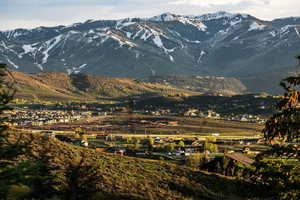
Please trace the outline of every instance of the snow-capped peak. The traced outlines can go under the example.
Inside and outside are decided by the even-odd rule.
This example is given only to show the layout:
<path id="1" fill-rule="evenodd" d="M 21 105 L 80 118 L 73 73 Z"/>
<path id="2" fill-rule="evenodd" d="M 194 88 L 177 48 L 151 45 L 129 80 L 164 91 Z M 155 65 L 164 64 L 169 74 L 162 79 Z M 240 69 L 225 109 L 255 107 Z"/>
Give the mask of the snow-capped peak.
<path id="1" fill-rule="evenodd" d="M 155 16 L 148 19 L 150 21 L 163 21 L 161 22 L 168 21 L 176 21 L 178 16 L 169 12 L 165 12 L 167 13 L 164 13 L 160 15 Z"/>
<path id="2" fill-rule="evenodd" d="M 188 24 L 191 25 L 195 27 L 201 31 L 206 31 L 207 28 L 205 24 L 204 24 L 199 20 L 193 17 L 192 17 L 177 15 L 170 13 L 163 13 L 163 14 L 156 16 L 153 17 L 145 20 L 150 21 L 159 22 L 176 21 L 184 24 Z"/>
<path id="3" fill-rule="evenodd" d="M 224 11 L 220 11 L 215 13 L 210 13 L 195 17 L 198 19 L 202 21 L 217 20 L 215 19 L 227 18 L 231 19 L 236 17 L 240 15 L 241 17 L 246 18 L 250 16 L 248 14 L 232 13 L 226 12 Z"/>

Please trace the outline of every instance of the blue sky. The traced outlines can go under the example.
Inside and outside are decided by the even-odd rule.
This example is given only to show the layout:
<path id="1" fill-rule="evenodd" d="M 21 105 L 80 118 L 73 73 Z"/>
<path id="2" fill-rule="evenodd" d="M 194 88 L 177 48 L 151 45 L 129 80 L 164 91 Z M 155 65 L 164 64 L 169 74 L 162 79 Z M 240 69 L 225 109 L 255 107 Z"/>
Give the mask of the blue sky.
<path id="1" fill-rule="evenodd" d="M 116 19 L 128 17 L 147 17 L 157 15 L 166 12 L 170 12 L 178 14 L 195 15 L 199 15 L 212 12 L 216 12 L 222 10 L 235 13 L 245 13 L 250 14 L 262 19 L 268 20 L 281 17 L 296 16 L 300 16 L 300 0 L 0 0 L 0 30 L 7 30 L 17 28 L 31 28 L 41 26 L 45 26 L 66 25 L 78 22 L 82 22 L 88 19 Z"/>

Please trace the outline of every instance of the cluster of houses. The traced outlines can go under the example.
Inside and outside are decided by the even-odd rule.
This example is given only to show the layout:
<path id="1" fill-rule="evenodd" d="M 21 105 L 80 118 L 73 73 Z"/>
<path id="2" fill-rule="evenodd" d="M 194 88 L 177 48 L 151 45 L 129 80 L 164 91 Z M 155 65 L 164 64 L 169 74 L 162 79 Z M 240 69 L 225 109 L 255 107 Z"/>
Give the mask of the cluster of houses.
<path id="1" fill-rule="evenodd" d="M 149 139 L 153 140 L 152 148 L 156 150 L 171 144 L 177 147 L 171 152 L 167 152 L 163 150 L 163 152 L 169 155 L 183 156 L 187 156 L 191 155 L 195 153 L 204 153 L 202 152 L 207 151 L 206 153 L 210 154 L 209 150 L 205 149 L 206 138 L 202 137 L 187 138 L 175 137 L 155 137 L 151 138 L 143 138 L 140 140 L 145 140 Z M 118 136 L 114 136 L 109 134 L 107 135 L 100 135 L 96 136 L 96 139 L 107 141 L 114 141 L 116 145 L 112 146 L 95 145 L 94 148 L 98 151 L 103 151 L 117 154 L 136 155 L 145 155 L 150 153 L 147 148 L 143 150 L 139 149 L 134 151 L 130 148 L 121 145 L 121 146 L 117 145 L 118 142 L 121 142 L 123 144 L 127 142 L 128 137 Z M 262 144 L 265 142 L 260 139 L 256 138 L 250 138 L 248 139 L 217 139 L 214 141 L 210 141 L 208 142 L 217 145 L 224 146 L 224 148 L 219 148 L 218 152 L 223 152 L 226 150 L 225 146 L 242 145 L 246 147 L 239 151 L 248 154 L 252 154 L 258 152 L 251 150 L 249 146 L 255 144 Z"/>
<path id="2" fill-rule="evenodd" d="M 239 114 L 237 115 L 226 115 L 221 118 L 224 120 L 232 121 L 236 121 L 252 123 L 264 124 L 266 121 L 267 120 L 257 115 L 247 114 Z"/>
<path id="3" fill-rule="evenodd" d="M 185 159 L 192 155 L 200 153 L 205 153 L 205 155 L 209 155 L 211 152 L 208 151 L 205 146 L 207 140 L 202 137 L 187 138 L 173 137 L 155 137 L 151 138 L 153 142 L 152 150 L 147 148 L 135 149 L 129 148 L 126 146 L 115 145 L 111 146 L 105 145 L 89 145 L 88 137 L 79 137 L 75 135 L 66 135 L 56 134 L 51 131 L 45 131 L 41 133 L 43 134 L 61 141 L 78 146 L 94 149 L 99 152 L 103 152 L 112 153 L 116 155 L 122 155 L 154 159 L 161 159 L 163 155 L 163 159 L 175 160 L 178 159 Z M 230 162 L 239 162 L 245 165 L 251 165 L 254 161 L 247 156 L 249 154 L 257 154 L 261 152 L 251 150 L 249 146 L 252 144 L 259 144 L 264 142 L 259 139 L 255 138 L 245 139 L 218 139 L 209 142 L 220 146 L 228 145 L 232 146 L 241 144 L 245 145 L 241 150 L 236 152 L 232 150 L 228 150 L 227 148 L 219 148 L 218 152 L 223 153 L 226 158 L 230 160 Z M 89 135 L 89 137 L 94 137 L 95 139 L 99 139 L 107 141 L 116 141 L 123 142 L 129 138 L 122 136 L 115 136 L 108 134 L 100 134 L 98 135 Z M 154 149 L 158 147 L 169 145 L 169 144 L 173 144 L 177 146 L 172 151 L 161 153 L 163 152 L 156 152 Z M 205 157 L 207 159 L 207 163 L 204 167 L 208 167 L 207 170 L 213 170 L 213 168 L 209 166 L 215 162 L 215 156 Z M 151 139 L 149 138 L 142 138 L 145 139 Z M 232 175 L 231 173 L 226 175 Z"/>
<path id="4" fill-rule="evenodd" d="M 126 123 L 128 123 L 128 125 L 142 125 L 150 127 L 152 126 L 155 127 L 174 126 L 178 126 L 178 121 L 162 120 L 164 119 L 154 120 L 147 120 L 141 119 L 143 120 L 136 119 L 132 119 L 134 120 L 130 120 Z"/>
<path id="5" fill-rule="evenodd" d="M 226 115 L 222 115 L 214 111 L 215 110 L 200 111 L 196 109 L 189 109 L 183 113 L 184 116 L 195 117 L 202 117 L 210 119 L 219 119 L 229 121 L 236 121 L 243 122 L 256 123 L 263 124 L 265 123 L 265 119 L 257 115 L 247 114 L 237 114 L 233 115 L 233 114 Z"/>
<path id="6" fill-rule="evenodd" d="M 15 126 L 39 126 L 52 124 L 61 123 L 67 123 L 77 121 L 83 118 L 85 118 L 91 115 L 91 112 L 73 111 L 51 110 L 15 110 L 8 113 L 7 114 L 8 118 L 7 120 L 10 125 Z"/>
<path id="7" fill-rule="evenodd" d="M 204 110 L 200 110 L 195 108 L 190 108 L 186 109 L 182 109 L 180 112 L 176 110 L 168 109 L 147 110 L 138 111 L 136 112 L 141 112 L 142 114 L 146 114 L 154 116 L 177 116 L 194 117 L 198 117 L 210 119 L 224 120 L 229 121 L 247 122 L 251 123 L 255 123 L 264 124 L 265 120 L 262 116 L 258 115 L 250 114 L 221 114 L 216 111 L 213 109 Z M 266 107 L 262 106 L 260 106 L 264 108 Z"/>

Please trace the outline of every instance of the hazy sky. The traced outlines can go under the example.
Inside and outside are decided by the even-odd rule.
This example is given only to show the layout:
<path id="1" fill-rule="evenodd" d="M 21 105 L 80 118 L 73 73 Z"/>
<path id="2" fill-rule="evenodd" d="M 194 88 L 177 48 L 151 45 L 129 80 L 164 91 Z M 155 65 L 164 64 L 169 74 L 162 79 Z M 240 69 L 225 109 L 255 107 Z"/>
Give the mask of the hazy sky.
<path id="1" fill-rule="evenodd" d="M 199 15 L 212 12 L 216 12 L 221 10 L 236 13 L 245 13 L 253 15 L 261 19 L 268 20 L 281 17 L 296 16 L 300 16 L 300 0 L 0 0 L 0 30 L 5 30 L 17 28 L 29 28 L 41 26 L 67 25 L 77 22 L 82 22 L 88 19 L 116 19 L 128 17 L 147 17 L 157 15 L 166 12 L 170 12 L 178 14 L 195 15 Z"/>

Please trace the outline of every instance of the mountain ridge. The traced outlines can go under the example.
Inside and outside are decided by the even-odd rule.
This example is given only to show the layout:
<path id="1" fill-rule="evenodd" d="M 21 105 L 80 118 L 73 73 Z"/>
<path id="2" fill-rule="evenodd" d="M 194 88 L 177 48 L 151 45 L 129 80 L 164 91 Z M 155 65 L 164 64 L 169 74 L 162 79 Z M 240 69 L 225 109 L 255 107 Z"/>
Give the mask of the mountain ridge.
<path id="1" fill-rule="evenodd" d="M 128 18 L 117 20 L 89 20 L 83 23 L 76 23 L 70 26 L 40 27 L 33 29 L 17 29 L 0 33 L 0 61 L 8 63 L 12 69 L 27 73 L 34 73 L 43 71 L 56 72 L 66 72 L 70 74 L 82 73 L 100 75 L 111 77 L 121 77 L 142 78 L 151 76 L 178 75 L 199 75 L 220 76 L 240 78 L 254 77 L 271 71 L 284 72 L 295 70 L 296 61 L 291 58 L 299 53 L 300 47 L 300 17 L 281 18 L 270 21 L 261 20 L 248 14 L 233 14 L 225 12 L 220 12 L 198 16 L 187 16 L 168 13 L 148 18 Z"/>

